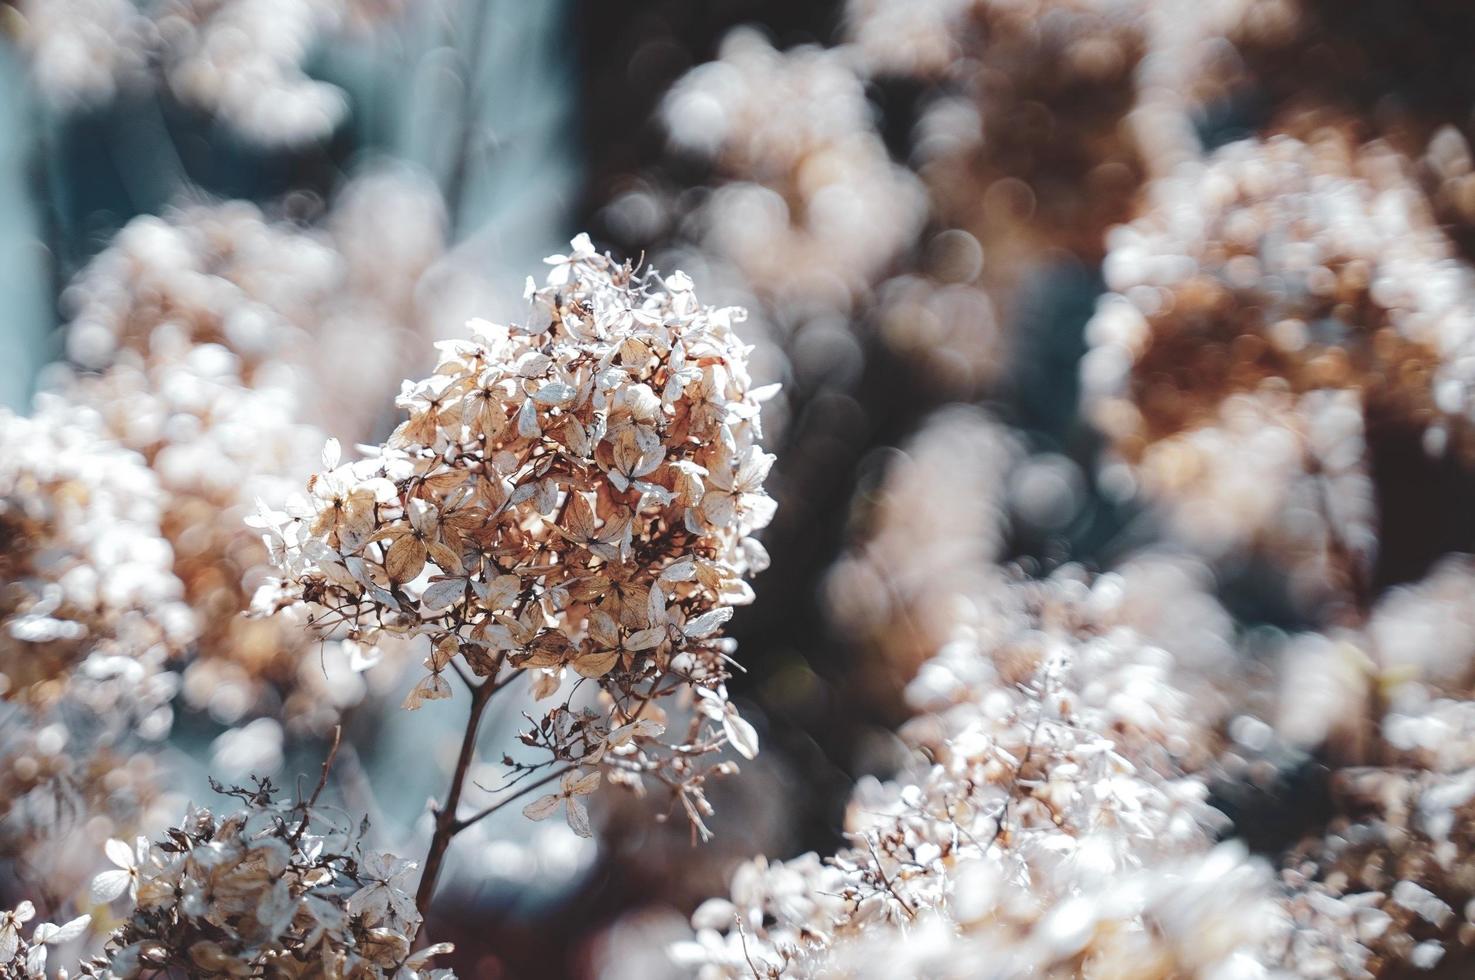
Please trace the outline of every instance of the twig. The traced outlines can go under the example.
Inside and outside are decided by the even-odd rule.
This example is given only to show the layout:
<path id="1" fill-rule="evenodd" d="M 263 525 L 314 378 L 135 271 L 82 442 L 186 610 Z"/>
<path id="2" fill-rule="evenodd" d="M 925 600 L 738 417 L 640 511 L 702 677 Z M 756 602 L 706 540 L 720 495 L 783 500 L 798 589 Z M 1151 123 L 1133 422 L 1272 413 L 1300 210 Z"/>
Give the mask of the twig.
<path id="1" fill-rule="evenodd" d="M 506 805 L 551 782 L 578 767 L 569 765 L 552 772 L 541 779 L 525 786 L 512 795 L 486 807 L 472 816 L 462 820 L 453 822 L 453 833 L 459 832 L 496 812 Z"/>
<path id="2" fill-rule="evenodd" d="M 498 689 L 494 677 L 471 690 L 472 701 L 455 769 L 445 802 L 436 811 L 436 824 L 416 895 L 416 906 L 423 920 L 428 917 L 428 910 L 444 860 L 445 854 L 453 836 L 458 832 L 455 815 L 462 793 L 467 773 L 474 756 L 480 722 L 486 706 L 491 696 Z"/>
<path id="3" fill-rule="evenodd" d="M 519 675 L 519 671 L 500 684 L 497 680 L 505 659 L 499 657 L 487 680 L 479 685 L 470 685 L 472 701 L 454 773 L 445 801 L 436 811 L 435 827 L 416 894 L 416 906 L 423 923 L 428 919 L 428 912 L 450 843 L 458 833 L 494 812 L 507 803 L 561 775 L 573 766 L 568 767 L 524 788 L 517 793 L 465 820 L 458 820 L 456 816 L 468 773 L 474 758 L 480 725 L 487 705 L 495 693 Z M 533 598 L 534 586 L 530 585 L 515 608 L 514 618 L 519 618 Z M 565 495 L 555 517 L 555 523 L 562 519 L 573 496 L 571 488 Z M 546 548 L 549 541 L 540 544 L 539 555 Z"/>
<path id="4" fill-rule="evenodd" d="M 342 727 L 340 723 L 334 727 L 331 745 L 322 765 L 319 779 L 312 793 L 304 805 L 299 799 L 299 805 L 303 807 L 302 818 L 290 841 L 295 845 L 307 828 L 311 812 L 327 783 L 330 771 L 338 753 L 341 743 Z"/>

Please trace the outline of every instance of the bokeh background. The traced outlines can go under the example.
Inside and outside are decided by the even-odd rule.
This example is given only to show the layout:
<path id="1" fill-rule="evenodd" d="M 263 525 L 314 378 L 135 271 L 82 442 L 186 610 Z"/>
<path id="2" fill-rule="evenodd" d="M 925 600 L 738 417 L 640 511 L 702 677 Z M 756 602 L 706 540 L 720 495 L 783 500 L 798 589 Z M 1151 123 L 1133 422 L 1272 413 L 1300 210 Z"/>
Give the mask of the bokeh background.
<path id="1" fill-rule="evenodd" d="M 1121 572 L 1151 627 L 1212 659 L 1230 655 L 1262 683 L 1257 703 L 1279 735 L 1256 779 L 1225 778 L 1220 801 L 1238 834 L 1269 855 L 1323 824 L 1332 807 L 1326 773 L 1355 751 L 1335 720 L 1361 693 L 1320 692 L 1314 638 L 1381 628 L 1383 659 L 1461 687 L 1475 656 L 1470 384 L 1475 383 L 1475 171 L 1467 140 L 1475 128 L 1475 13 L 1458 0 L 1217 0 L 1193 5 L 1127 0 L 537 0 L 275 0 L 6 0 L 0 49 L 0 399 L 19 413 L 59 383 L 56 362 L 98 371 L 133 334 L 180 322 L 235 352 L 246 389 L 292 393 L 300 420 L 350 441 L 377 441 L 394 425 L 393 394 L 469 316 L 518 317 L 524 279 L 581 229 L 603 250 L 691 273 L 705 302 L 748 306 L 755 382 L 785 385 L 765 416 L 779 514 L 764 536 L 774 561 L 730 626 L 745 670 L 730 689 L 761 732 L 764 754 L 714 793 L 716 842 L 698 847 L 633 804 L 604 800 L 594 843 L 514 815 L 461 842 L 438 934 L 457 941 L 463 976 L 666 976 L 656 952 L 742 857 L 834 850 L 853 786 L 897 769 L 906 681 L 947 636 L 947 624 L 999 574 L 1045 575 L 1067 564 Z M 233 636 L 188 669 L 167 750 L 173 795 L 206 799 L 205 773 L 314 773 L 326 730 L 341 717 L 349 745 L 341 795 L 394 841 L 417 834 L 461 720 L 392 710 L 409 681 L 326 663 L 305 671 L 279 639 Z M 205 541 L 188 585 L 230 608 L 250 559 Z M 199 511 L 206 526 L 249 508 L 234 499 Z M 512 705 L 484 741 L 509 738 L 519 720 Z M 0 892 L 24 879 L 24 855 L 11 858 Z"/>

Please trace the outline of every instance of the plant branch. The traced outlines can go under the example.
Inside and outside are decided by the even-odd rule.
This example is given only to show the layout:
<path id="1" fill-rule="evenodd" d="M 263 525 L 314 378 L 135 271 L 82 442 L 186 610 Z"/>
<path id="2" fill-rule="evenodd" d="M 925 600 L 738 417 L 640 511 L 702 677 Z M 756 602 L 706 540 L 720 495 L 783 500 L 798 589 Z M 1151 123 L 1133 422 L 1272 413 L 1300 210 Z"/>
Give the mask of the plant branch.
<path id="1" fill-rule="evenodd" d="M 436 811 L 435 828 L 416 895 L 416 906 L 423 921 L 428 917 L 428 911 L 449 844 L 459 829 L 455 816 L 475 750 L 480 723 L 488 702 L 498 688 L 494 675 L 485 682 L 472 688 L 471 695 L 472 701 L 455 769 L 446 800 Z"/>
<path id="2" fill-rule="evenodd" d="M 569 765 L 549 773 L 541 779 L 525 786 L 513 794 L 489 806 L 467 818 L 453 823 L 453 833 L 463 830 L 496 812 L 505 806 L 535 790 L 561 777 L 566 773 L 577 767 L 573 765 Z"/>
<path id="3" fill-rule="evenodd" d="M 298 801 L 303 810 L 302 819 L 291 838 L 293 845 L 299 840 L 308 826 L 312 809 L 315 805 L 328 780 L 329 774 L 340 748 L 341 742 L 342 724 L 334 726 L 331 746 L 323 762 L 319 779 L 309 798 L 304 802 Z"/>

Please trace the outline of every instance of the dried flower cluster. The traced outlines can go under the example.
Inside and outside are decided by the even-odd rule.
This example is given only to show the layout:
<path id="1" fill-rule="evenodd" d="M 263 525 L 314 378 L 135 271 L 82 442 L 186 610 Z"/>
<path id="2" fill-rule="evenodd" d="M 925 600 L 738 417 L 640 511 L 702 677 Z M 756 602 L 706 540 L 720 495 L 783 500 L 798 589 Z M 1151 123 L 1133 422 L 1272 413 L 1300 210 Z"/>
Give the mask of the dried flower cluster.
<path id="1" fill-rule="evenodd" d="M 709 158 L 724 181 L 703 205 L 700 217 L 703 245 L 732 262 L 761 296 L 784 304 L 847 309 L 852 295 L 861 295 L 916 233 L 924 215 L 924 198 L 914 175 L 892 163 L 875 127 L 862 84 L 843 53 L 811 47 L 779 53 L 758 32 L 739 30 L 725 38 L 718 60 L 698 67 L 669 92 L 663 112 L 674 144 Z"/>
<path id="2" fill-rule="evenodd" d="M 862 782 L 847 813 L 848 846 L 832 858 L 748 863 L 734 877 L 731 899 L 712 899 L 693 916 L 697 937 L 674 952 L 709 976 L 1133 976 L 1250 976 L 1281 922 L 1266 868 L 1247 859 L 1240 847 L 1212 843 L 1223 817 L 1206 803 L 1207 785 L 1191 773 L 1215 748 L 1214 714 L 1175 686 L 1173 655 L 1150 644 L 1124 620 L 1124 590 L 1115 575 L 1090 584 L 1066 571 L 1047 581 L 1007 583 L 995 591 L 996 607 L 965 625 L 912 682 L 908 697 L 921 713 L 903 732 L 918 754 L 915 765 L 893 783 Z"/>
<path id="3" fill-rule="evenodd" d="M 1234 144 L 1153 184 L 1147 213 L 1113 233 L 1105 271 L 1111 287 L 1088 331 L 1093 346 L 1082 367 L 1094 420 L 1109 436 L 1147 495 L 1167 501 L 1186 536 L 1217 552 L 1258 542 L 1301 569 L 1309 581 L 1325 581 L 1326 549 L 1341 547 L 1362 567 L 1373 557 L 1376 527 L 1366 439 L 1396 435 L 1441 453 L 1465 442 L 1469 422 L 1475 280 L 1423 209 L 1418 189 L 1400 173 L 1397 158 L 1375 146 L 1355 150 L 1334 130 L 1309 145 L 1286 137 Z"/>
<path id="4" fill-rule="evenodd" d="M 350 656 L 334 645 L 321 651 L 291 623 L 240 618 L 266 570 L 269 556 L 243 518 L 262 500 L 280 506 L 312 471 L 324 436 L 303 418 L 366 435 L 426 317 L 416 301 L 417 287 L 442 249 L 443 217 L 435 191 L 406 176 L 382 171 L 349 183 L 321 231 L 268 220 L 252 205 L 236 202 L 188 207 L 163 218 L 137 218 L 78 277 L 65 296 L 74 316 L 67 333 L 68 350 L 80 370 L 54 375 L 53 386 L 71 413 L 83 413 L 107 437 L 143 455 L 163 486 L 161 525 L 172 549 L 173 569 L 201 626 L 183 682 L 186 700 L 228 724 L 286 699 L 280 713 L 295 729 L 326 731 L 340 710 L 365 696 Z M 383 214 L 406 215 L 396 248 L 367 249 L 368 227 Z"/>
<path id="5" fill-rule="evenodd" d="M 1091 581 L 1067 569 L 1043 581 L 1020 581 L 998 565 L 1001 486 L 1010 471 L 986 422 L 944 412 L 893 465 L 885 491 L 897 495 L 930 465 L 929 440 L 973 449 L 972 459 L 1000 464 L 965 485 L 980 510 L 950 514 L 949 486 L 937 480 L 925 515 L 939 515 L 941 529 L 883 497 L 868 537 L 834 573 L 876 604 L 931 609 L 925 628 L 952 630 L 907 689 L 917 715 L 901 732 L 918 757 L 892 784 L 861 783 L 846 816 L 849 845 L 832 857 L 750 862 L 736 871 L 730 896 L 705 903 L 692 918 L 696 937 L 671 948 L 676 961 L 707 976 L 1087 975 L 1371 978 L 1463 960 L 1475 939 L 1467 827 L 1474 790 L 1467 694 L 1475 652 L 1469 559 L 1449 559 L 1417 584 L 1387 591 L 1358 626 L 1287 637 L 1271 672 L 1256 664 L 1228 613 L 1204 589 L 1214 580 L 1202 563 L 1146 553 Z M 1270 793 L 1309 750 L 1335 761 L 1327 816 L 1283 814 L 1311 824 L 1269 865 L 1245 858 L 1242 845 L 1213 843 L 1228 830 L 1222 794 Z M 935 573 L 958 585 L 920 606 L 867 581 L 889 565 L 877 560 L 894 538 L 938 558 Z M 920 625 L 904 622 L 882 626 L 873 641 L 904 652 L 915 648 Z"/>
<path id="6" fill-rule="evenodd" d="M 423 294 L 432 266 L 444 255 L 447 219 L 438 191 L 426 178 L 409 171 L 373 169 L 346 182 L 318 227 L 270 218 L 256 205 L 241 201 L 189 205 L 131 221 L 67 288 L 62 301 L 71 317 L 66 340 L 69 357 L 82 368 L 99 371 L 133 354 L 150 367 L 183 358 L 202 345 L 222 346 L 237 360 L 233 367 L 245 387 L 283 389 L 296 401 L 302 421 L 328 426 L 354 439 L 368 436 L 377 422 L 381 392 L 393 392 L 404 363 L 414 361 L 434 313 Z M 387 243 L 377 231 L 388 220 L 398 233 Z M 340 370 L 327 373 L 320 365 L 334 358 Z"/>
<path id="7" fill-rule="evenodd" d="M 6 731 L 0 753 L 0 850 L 22 874 L 43 882 L 45 894 L 63 896 L 81 886 L 95 867 L 86 842 L 100 843 L 110 832 L 137 827 L 160 797 L 154 767 L 138 745 L 161 738 L 170 729 L 177 678 L 166 669 L 198 636 L 197 619 L 172 568 L 172 549 L 160 526 L 165 496 L 143 458 L 105 439 L 77 413 L 43 402 L 32 419 L 0 414 L 0 526 L 3 537 L 3 623 L 0 627 L 0 723 Z"/>
<path id="8" fill-rule="evenodd" d="M 826 767 L 868 775 L 849 791 L 844 845 L 829 856 L 759 859 L 619 975 L 1379 980 L 1475 964 L 1475 16 L 1458 0 L 847 0 L 838 44 L 778 50 L 757 29 L 734 32 L 659 105 L 678 162 L 635 176 L 606 213 L 670 267 L 614 261 L 585 235 L 504 324 L 475 320 L 429 362 L 431 325 L 468 296 L 443 287 L 450 231 L 440 191 L 382 171 L 346 183 L 331 208 L 295 192 L 279 205 L 188 203 L 129 223 L 60 296 L 68 361 L 47 370 L 29 418 L 0 414 L 0 976 L 450 978 L 430 963 L 469 921 L 431 914 L 452 843 L 519 902 L 547 897 L 544 857 L 599 863 L 596 911 L 558 903 L 557 941 L 586 949 L 585 920 L 707 889 L 701 862 L 677 858 L 646 824 L 675 820 L 681 836 L 710 836 L 715 810 L 773 853 L 827 834 Z M 264 149 L 335 136 L 321 163 L 353 151 L 345 93 L 307 73 L 314 44 L 411 8 L 403 0 L 0 0 L 1 24 L 54 109 L 121 102 L 196 128 L 202 112 Z M 347 750 L 336 787 L 353 816 L 320 805 L 345 728 L 410 751 L 369 705 L 465 707 L 459 751 L 429 753 L 430 804 L 372 845 L 358 813 L 416 809 L 425 784 L 394 784 L 410 806 L 381 807 L 384 760 Z M 724 633 L 769 558 L 756 537 L 774 515 L 762 424 L 796 420 L 785 493 L 803 597 L 753 617 L 764 674 L 733 700 L 736 642 Z M 494 22 L 467 4 L 416 78 L 465 83 L 446 184 L 454 197 L 503 134 L 477 85 Z M 228 790 L 238 812 L 189 809 L 180 789 L 205 770 L 241 778 L 294 760 L 304 743 L 334 733 L 323 778 L 288 806 L 265 777 Z M 714 780 L 737 769 L 726 753 L 752 759 L 760 738 L 816 755 L 774 752 L 729 809 Z M 640 33 L 630 78 L 676 64 L 668 39 Z M 543 825 L 529 846 L 499 839 L 512 808 Z M 524 715 L 516 745 L 490 749 L 482 729 Z M 475 972 L 517 970 L 502 949 L 474 949 Z M 813 612 L 812 573 L 845 541 Z M 428 742 L 444 717 L 394 714 Z M 792 401 L 763 408 L 789 373 Z M 632 792 L 612 814 L 600 787 Z"/>
<path id="9" fill-rule="evenodd" d="M 779 342 L 792 358 L 804 360 L 816 339 L 794 331 L 823 316 L 874 315 L 886 344 L 954 391 L 973 391 L 999 374 L 1018 285 L 1060 259 L 1060 249 L 1089 258 L 1099 256 L 1104 228 L 1125 216 L 1145 169 L 1129 117 L 1138 100 L 1137 68 L 1154 30 L 1137 3 L 857 0 L 847 5 L 845 41 L 834 47 L 777 51 L 757 31 L 738 29 L 725 39 L 718 59 L 691 70 L 668 94 L 662 112 L 674 145 L 712 161 L 714 187 L 703 194 L 697 219 L 683 228 L 706 253 L 732 264 L 742 284 L 767 305 L 763 318 L 780 324 Z M 882 139 L 878 109 L 866 96 L 876 86 L 921 90 L 913 107 L 917 116 L 898 166 Z"/>
<path id="10" fill-rule="evenodd" d="M 303 65 L 320 35 L 341 30 L 390 13 L 397 4 L 373 0 L 136 0 L 12 0 L 19 14 L 15 28 L 21 47 L 27 52 L 37 86 L 50 101 L 64 108 L 102 103 L 121 91 L 150 84 L 156 70 L 174 98 L 224 119 L 246 138 L 266 144 L 291 144 L 328 135 L 346 115 L 347 101 L 342 90 L 306 75 Z"/>
<path id="11" fill-rule="evenodd" d="M 58 410 L 30 419 L 4 414 L 0 419 L 0 533 L 3 537 L 3 629 L 0 633 L 0 670 L 5 698 L 44 704 L 59 697 L 84 661 L 98 674 L 141 673 L 158 667 L 193 638 L 195 623 L 183 601 L 183 587 L 172 571 L 172 552 L 160 529 L 162 496 L 154 476 L 141 457 L 71 423 Z"/>
<path id="12" fill-rule="evenodd" d="M 580 235 L 569 254 L 551 257 L 547 287 L 528 286 L 529 316 L 523 324 L 472 323 L 473 339 L 441 342 L 441 361 L 431 378 L 405 384 L 398 401 L 409 417 L 363 461 L 341 462 L 337 442 L 330 442 L 308 499 L 257 518 L 285 579 L 257 596 L 263 612 L 300 604 L 315 629 L 370 651 L 394 636 L 426 637 L 428 671 L 406 699 L 406 708 L 453 696 L 450 674 L 459 674 L 472 693 L 472 725 L 441 828 L 448 837 L 461 824 L 454 811 L 481 708 L 495 690 L 527 672 L 538 700 L 564 690 L 566 699 L 522 737 L 546 759 L 517 764 L 521 777 L 550 768 L 531 788 L 560 778 L 559 788 L 525 808 L 536 819 L 563 810 L 576 832 L 590 833 L 582 798 L 603 778 L 639 790 L 661 784 L 704 834 L 706 760 L 727 744 L 748 758 L 757 751 L 756 735 L 725 697 L 731 644 L 719 638 L 722 624 L 753 595 L 743 577 L 764 567 L 767 554 L 750 535 L 768 523 L 774 508 L 762 485 L 772 460 L 758 445 L 761 391 L 749 387 L 744 347 L 732 330 L 740 311 L 702 307 L 685 275 L 633 269 L 602 256 Z M 670 718 L 658 702 L 673 695 L 690 717 L 679 737 L 661 741 Z M 597 682 L 599 696 L 576 704 L 563 682 L 570 674 Z"/>
<path id="13" fill-rule="evenodd" d="M 1332 775 L 1334 812 L 1326 828 L 1277 856 L 1277 875 L 1237 844 L 1214 844 L 1225 828 L 1224 816 L 1205 801 L 1221 779 L 1262 780 L 1278 734 L 1238 706 L 1255 704 L 1224 635 L 1208 649 L 1191 648 L 1203 626 L 1154 622 L 1143 613 L 1161 607 L 1171 565 L 1138 565 L 1089 582 L 1066 569 L 1045 581 L 998 582 L 975 622 L 958 621 L 954 636 L 918 673 L 907 693 L 918 714 L 901 732 L 918 755 L 914 764 L 892 783 L 861 782 L 847 814 L 848 846 L 832 857 L 750 862 L 735 872 L 730 897 L 710 900 L 692 918 L 695 937 L 672 948 L 675 959 L 707 976 L 1078 976 L 1375 977 L 1408 967 L 1427 969 L 1475 943 L 1468 830 L 1475 791 L 1470 702 L 1439 693 L 1465 684 L 1475 646 L 1467 629 L 1426 648 L 1413 624 L 1468 618 L 1468 566 L 1449 565 L 1419 586 L 1389 594 L 1365 635 L 1334 634 L 1311 669 L 1288 672 L 1283 735 L 1319 745 L 1329 732 L 1306 732 L 1307 715 L 1338 725 L 1363 719 L 1366 685 L 1382 684 L 1391 706 L 1376 724 L 1377 765 L 1348 765 Z M 1380 672 L 1355 668 L 1351 695 L 1331 701 L 1323 693 L 1353 664 L 1383 653 Z M 1197 621 L 1226 620 L 1201 598 L 1190 605 Z M 1385 652 L 1376 638 L 1398 638 Z"/>
<path id="14" fill-rule="evenodd" d="M 64 945 L 77 939 L 85 932 L 91 921 L 90 915 L 83 915 L 60 925 L 48 922 L 40 922 L 30 926 L 36 915 L 35 906 L 29 901 L 23 901 L 14 908 L 0 913 L 0 976 L 7 980 L 47 980 L 47 963 L 51 948 Z"/>
<path id="15" fill-rule="evenodd" d="M 914 77 L 936 84 L 941 90 L 920 123 L 919 162 L 941 220 L 995 242 L 1006 234 L 1047 239 L 1089 255 L 1099 251 L 1100 232 L 1122 217 L 1143 169 L 1125 118 L 1136 102 L 1135 70 L 1145 48 L 1147 29 L 1139 3 L 1098 3 L 1069 0 L 967 0 L 914 4 L 892 0 L 852 0 L 847 11 L 852 41 L 867 72 L 883 77 Z"/>
<path id="16" fill-rule="evenodd" d="M 104 978 L 177 975 L 206 978 L 251 976 L 372 980 L 451 980 L 450 970 L 428 968 L 432 957 L 451 951 L 446 943 L 415 949 L 421 919 L 406 888 L 417 864 L 364 848 L 363 827 L 341 826 L 310 802 L 291 806 L 275 802 L 269 781 L 254 788 L 229 790 L 243 805 L 227 817 L 191 807 L 182 823 L 152 842 L 140 837 L 134 845 L 115 839 L 108 843 L 107 854 L 116 867 L 97 876 L 92 885 L 92 901 L 103 906 L 126 897 L 132 909 L 110 937 L 103 955 L 83 965 L 80 975 Z"/>

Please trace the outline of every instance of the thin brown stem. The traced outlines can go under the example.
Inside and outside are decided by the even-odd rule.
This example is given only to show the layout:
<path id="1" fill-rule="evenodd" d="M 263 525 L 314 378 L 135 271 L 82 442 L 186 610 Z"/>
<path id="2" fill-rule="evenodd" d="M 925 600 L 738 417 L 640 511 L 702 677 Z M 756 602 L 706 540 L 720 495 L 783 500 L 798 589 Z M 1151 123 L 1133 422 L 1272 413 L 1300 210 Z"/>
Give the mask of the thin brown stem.
<path id="1" fill-rule="evenodd" d="M 453 823 L 453 833 L 459 832 L 487 817 L 509 804 L 533 791 L 561 777 L 566 773 L 573 770 L 577 766 L 569 765 L 548 774 L 541 779 L 529 784 L 510 796 L 490 805 L 467 818 Z"/>
<path id="2" fill-rule="evenodd" d="M 342 724 L 334 726 L 331 746 L 322 766 L 319 779 L 311 795 L 302 805 L 303 812 L 301 821 L 292 836 L 291 841 L 294 845 L 306 830 L 309 823 L 311 812 L 327 783 L 330 772 L 340 748 L 341 742 Z"/>
<path id="3" fill-rule="evenodd" d="M 459 829 L 455 816 L 475 750 L 480 723 L 486 706 L 497 689 L 494 676 L 471 690 L 472 701 L 455 769 L 446 799 L 436 811 L 435 827 L 416 896 L 416 906 L 423 920 L 427 918 L 429 908 L 450 842 Z"/>
<path id="4" fill-rule="evenodd" d="M 416 895 L 416 906 L 423 922 L 428 919 L 428 912 L 450 843 L 458 833 L 494 812 L 503 805 L 561 775 L 565 770 L 561 770 L 465 820 L 456 817 L 470 767 L 474 758 L 480 725 L 487 705 L 495 693 L 516 677 L 516 673 L 500 684 L 497 680 L 504 660 L 499 657 L 486 682 L 473 686 L 458 666 L 457 673 L 469 684 L 472 701 L 456 765 L 446 799 L 436 811 L 435 827 Z M 531 585 L 516 607 L 514 618 L 519 618 L 533 596 Z M 555 523 L 562 518 L 572 497 L 568 491 L 555 517 Z M 539 551 L 548 546 L 545 540 Z"/>

